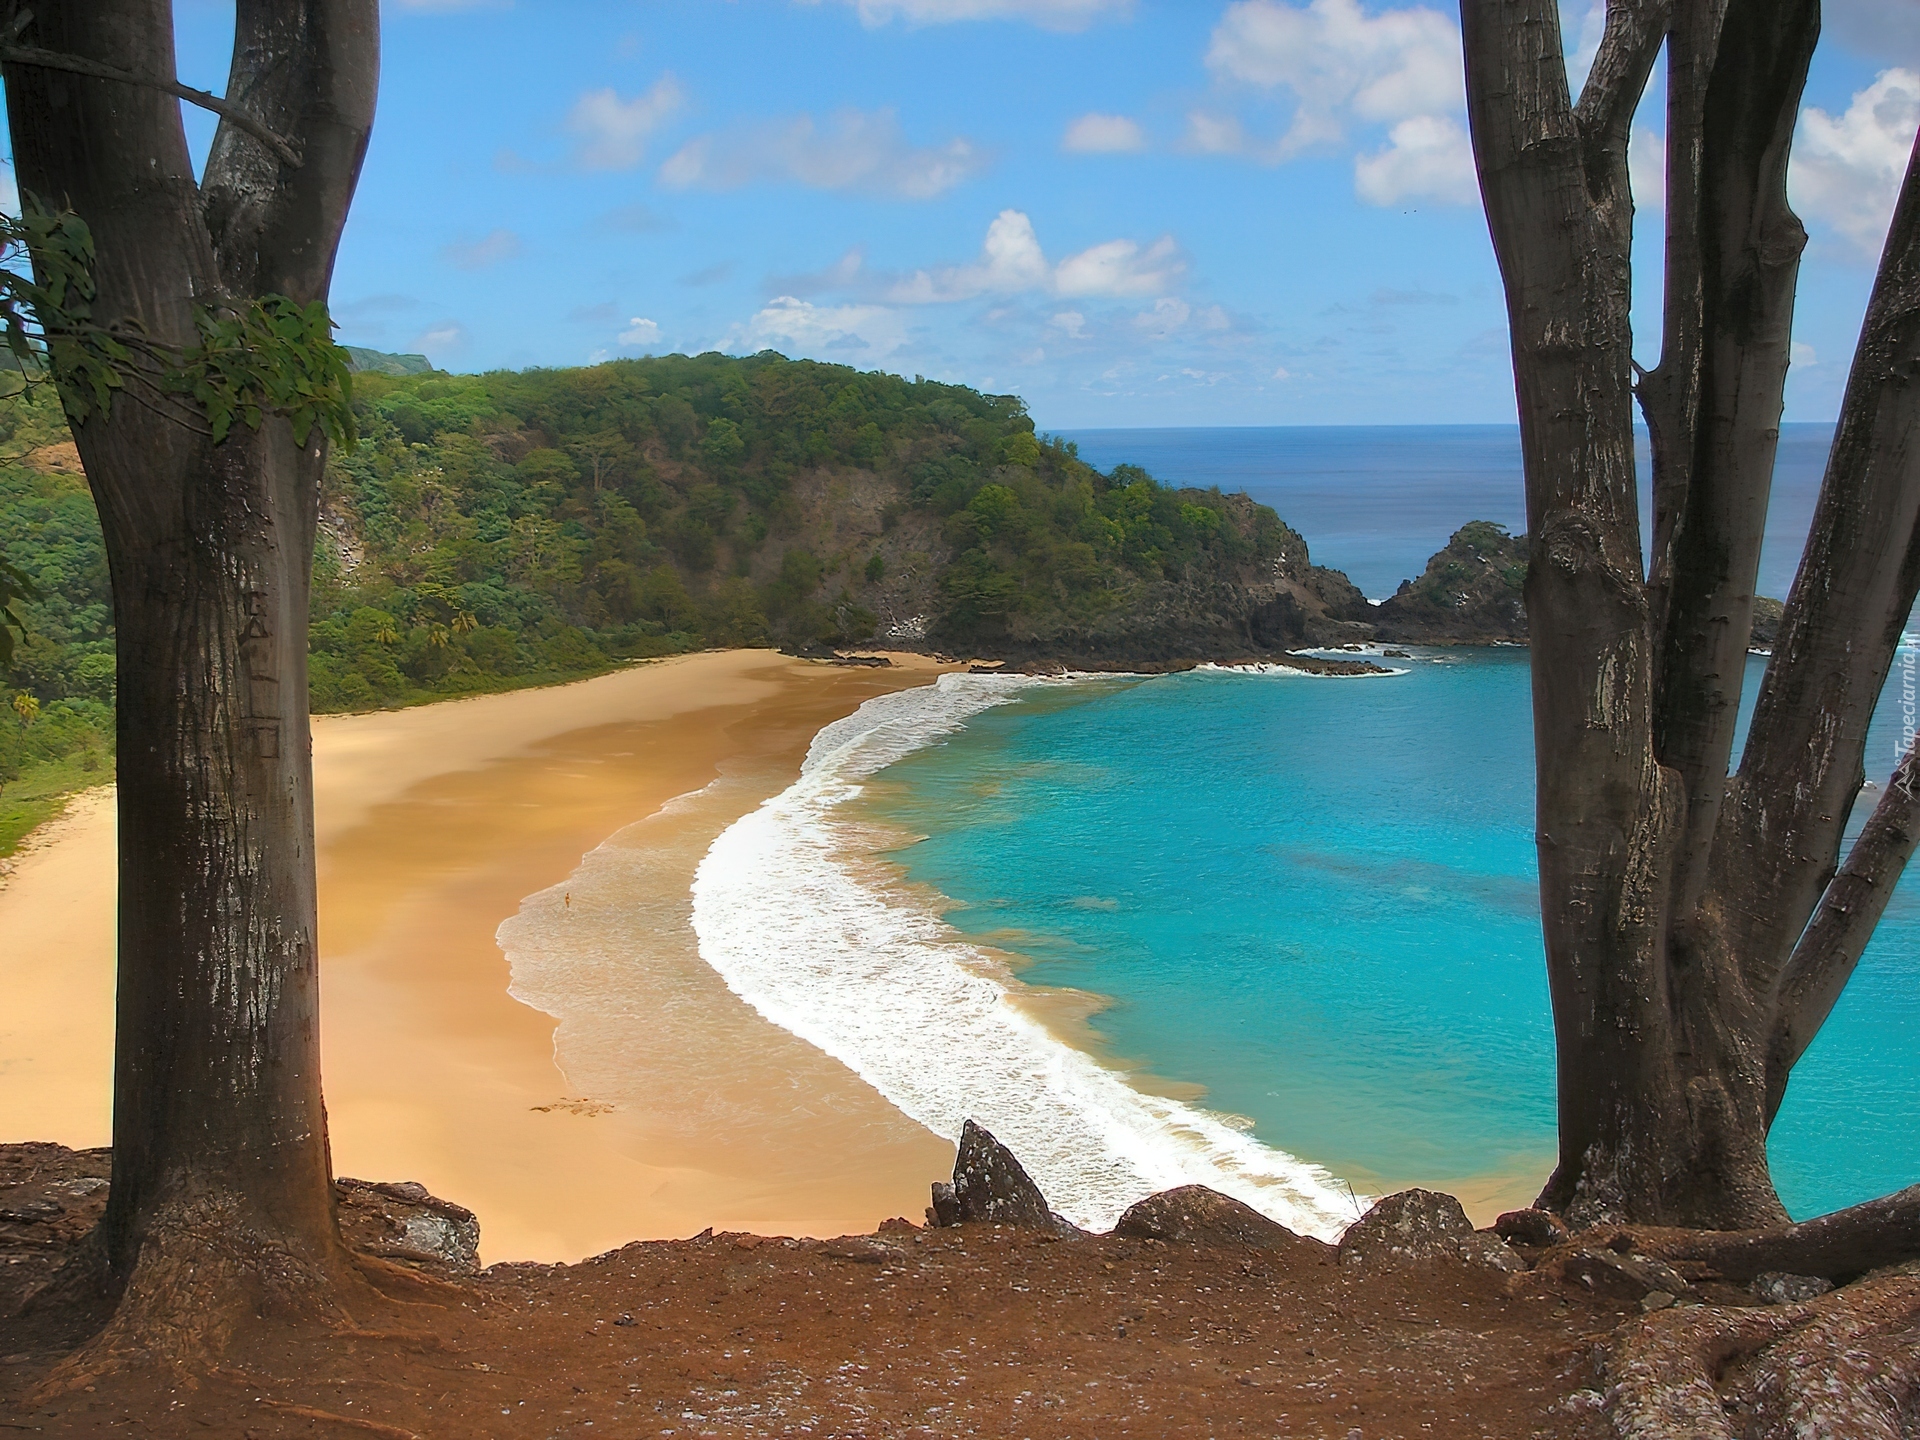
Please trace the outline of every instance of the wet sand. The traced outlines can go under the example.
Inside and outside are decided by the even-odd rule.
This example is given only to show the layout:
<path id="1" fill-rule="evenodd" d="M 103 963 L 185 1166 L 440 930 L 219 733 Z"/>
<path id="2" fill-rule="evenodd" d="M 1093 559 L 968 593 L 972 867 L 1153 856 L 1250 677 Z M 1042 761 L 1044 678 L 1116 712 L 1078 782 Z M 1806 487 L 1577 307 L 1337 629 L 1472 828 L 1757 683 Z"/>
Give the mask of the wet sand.
<path id="1" fill-rule="evenodd" d="M 567 878 L 610 836 L 645 849 L 658 893 L 682 895 L 712 833 L 792 781 L 814 733 L 872 696 L 934 678 L 928 662 L 887 670 L 843 669 L 749 650 L 658 661 L 576 685 L 314 722 L 322 958 L 323 1058 L 336 1172 L 375 1180 L 413 1179 L 480 1214 L 485 1259 L 577 1259 L 635 1239 L 690 1234 L 707 1227 L 817 1236 L 863 1231 L 892 1214 L 920 1215 L 929 1182 L 951 1166 L 951 1146 L 900 1114 L 846 1068 L 756 1016 L 703 967 L 670 906 L 625 933 L 618 962 L 657 976 L 658 1015 L 625 1015 L 621 1058 L 584 1046 L 579 1067 L 555 1063 L 555 1017 L 515 1000 L 495 930 L 530 898 L 555 887 L 568 914 Z M 0 1140 L 47 1139 L 78 1147 L 107 1144 L 111 1061 L 113 809 L 106 791 L 84 797 L 0 887 L 0 990 L 10 1001 L 0 1025 Z M 697 802 L 661 808 L 712 785 Z"/>

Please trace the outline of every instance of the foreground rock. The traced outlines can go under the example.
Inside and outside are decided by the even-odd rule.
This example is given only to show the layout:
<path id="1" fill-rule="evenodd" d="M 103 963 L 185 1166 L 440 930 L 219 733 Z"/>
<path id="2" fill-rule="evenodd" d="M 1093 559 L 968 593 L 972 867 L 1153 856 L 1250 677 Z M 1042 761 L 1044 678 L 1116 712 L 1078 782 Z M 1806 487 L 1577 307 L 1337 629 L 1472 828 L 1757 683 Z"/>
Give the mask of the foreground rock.
<path id="1" fill-rule="evenodd" d="M 418 1182 L 377 1183 L 343 1178 L 336 1181 L 337 1212 L 343 1238 L 354 1248 L 370 1254 L 423 1268 L 442 1269 L 457 1274 L 478 1273 L 480 1228 L 477 1217 L 468 1209 L 433 1196 Z"/>
<path id="2" fill-rule="evenodd" d="M 930 1225 L 937 1227 L 982 1223 L 1044 1230 L 1059 1234 L 1080 1234 L 1076 1227 L 1051 1211 L 1042 1192 L 1010 1150 L 983 1127 L 968 1118 L 959 1140 L 951 1183 L 934 1182 L 928 1216 Z"/>
<path id="3" fill-rule="evenodd" d="M 1288 1252 L 1315 1259 L 1331 1258 L 1334 1248 L 1308 1236 L 1302 1236 L 1237 1200 L 1201 1185 L 1188 1185 L 1155 1194 L 1135 1204 L 1122 1214 L 1113 1231 L 1115 1235 L 1205 1246 L 1225 1246 Z"/>
<path id="4" fill-rule="evenodd" d="M 104 1198 L 107 1152 L 0 1145 L 0 1429 L 67 1436 L 442 1436 L 537 1440 L 576 1434 L 866 1435 L 1097 1436 L 1473 1436 L 1483 1440 L 1794 1440 L 1910 1437 L 1920 1379 L 1920 1275 L 1882 1272 L 1804 1301 L 1819 1282 L 1763 1271 L 1749 1286 L 1712 1278 L 1702 1261 L 1671 1260 L 1701 1300 L 1656 1309 L 1542 1266 L 1524 1274 L 1444 1261 L 1462 1221 L 1444 1195 L 1403 1196 L 1352 1237 L 1357 1253 L 1426 1252 L 1423 1263 L 1328 1264 L 1314 1243 L 1251 1247 L 1234 1203 L 1185 1186 L 1135 1208 L 1155 1235 L 1106 1234 L 1061 1244 L 1044 1228 L 981 1224 L 929 1230 L 890 1220 L 876 1235 L 821 1241 L 708 1232 L 689 1240 L 636 1243 L 574 1265 L 498 1264 L 438 1291 L 436 1302 L 288 1328 L 263 1315 L 237 1364 L 116 1370 L 82 1390 L 41 1388 L 83 1336 L 57 1314 L 19 1310 L 32 1257 L 56 1267 L 75 1251 Z M 366 1203 L 399 1219 L 459 1210 L 405 1184 L 345 1187 L 342 1216 Z M 1619 1229 L 1586 1231 L 1557 1247 L 1661 1274 Z M 1841 1216 L 1810 1237 L 1828 1249 L 1863 1222 Z M 1885 1204 L 1865 1219 L 1900 1222 L 1903 1208 Z"/>
<path id="5" fill-rule="evenodd" d="M 1403 1261 L 1422 1262 L 1457 1260 L 1511 1272 L 1526 1269 L 1525 1263 L 1498 1236 L 1475 1231 L 1457 1197 L 1417 1188 L 1386 1196 L 1345 1232 L 1338 1248 L 1342 1265 Z"/>

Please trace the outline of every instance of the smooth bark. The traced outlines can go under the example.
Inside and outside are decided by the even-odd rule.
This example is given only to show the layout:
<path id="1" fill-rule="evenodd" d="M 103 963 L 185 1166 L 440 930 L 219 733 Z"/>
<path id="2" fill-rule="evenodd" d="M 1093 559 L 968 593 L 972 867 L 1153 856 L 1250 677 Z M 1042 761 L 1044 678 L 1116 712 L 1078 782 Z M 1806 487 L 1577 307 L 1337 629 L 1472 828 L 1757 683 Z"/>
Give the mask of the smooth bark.
<path id="1" fill-rule="evenodd" d="M 100 514 L 112 576 L 117 637 L 120 903 L 112 1190 L 101 1237 L 107 1284 L 145 1324 L 206 1340 L 231 1308 L 308 1308 L 350 1269 L 335 1228 L 318 1050 L 312 791 L 305 666 L 310 570 L 325 442 L 317 427 L 300 445 L 279 416 L 213 444 L 205 422 L 179 401 L 135 380 L 103 417 L 73 427 Z M 180 350 L 197 343 L 193 310 L 277 292 L 304 303 L 322 298 L 371 125 L 377 64 L 377 0 L 241 0 L 229 99 L 256 123 L 221 124 L 203 182 L 195 183 L 172 83 L 171 13 L 167 0 L 37 0 L 21 44 L 167 82 L 149 85 L 7 60 L 9 116 L 22 189 L 84 218 L 97 242 L 95 319 Z M 254 132 L 294 137 L 303 158 L 296 169 Z"/>
<path id="2" fill-rule="evenodd" d="M 1492 240 L 1506 287 L 1533 544 L 1526 588 L 1533 665 L 1541 899 L 1559 1065 L 1560 1163 L 1539 1202 L 1574 1218 L 1742 1229 L 1786 1220 L 1767 1171 L 1766 1138 L 1793 1064 L 1831 1007 L 1914 845 L 1911 785 L 1898 781 L 1843 873 L 1844 827 L 1862 781 L 1866 728 L 1920 579 L 1920 454 L 1912 445 L 1920 398 L 1909 380 L 1920 357 L 1920 208 L 1910 172 L 1876 285 L 1811 537 L 1737 771 L 1729 775 L 1787 369 L 1798 262 L 1806 237 L 1785 196 L 1788 153 L 1819 24 L 1817 0 L 1611 0 L 1606 35 L 1579 104 L 1570 103 L 1554 0 L 1463 0 L 1469 116 Z M 1631 327 L 1629 123 L 1660 47 L 1668 57 L 1665 294 L 1661 360 L 1635 384 Z M 1631 432 L 1636 397 L 1652 430 L 1654 531 L 1644 575 Z"/>

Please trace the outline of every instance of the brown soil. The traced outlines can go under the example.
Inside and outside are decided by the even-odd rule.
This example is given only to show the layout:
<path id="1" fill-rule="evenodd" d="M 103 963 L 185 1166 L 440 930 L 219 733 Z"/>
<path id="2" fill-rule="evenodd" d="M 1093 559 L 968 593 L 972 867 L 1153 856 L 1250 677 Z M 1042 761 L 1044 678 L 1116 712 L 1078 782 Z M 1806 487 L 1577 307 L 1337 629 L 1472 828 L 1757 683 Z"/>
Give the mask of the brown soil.
<path id="1" fill-rule="evenodd" d="M 56 1435 L 541 1437 L 634 1436 L 1062 1436 L 1603 1437 L 1594 1388 L 1602 1342 L 1638 1305 L 1607 1302 L 1545 1279 L 1452 1261 L 1367 1270 L 1315 1255 L 1101 1236 L 1074 1240 L 982 1225 L 923 1231 L 900 1221 L 871 1236 L 817 1242 L 727 1234 L 636 1244 L 572 1266 L 496 1265 L 474 1276 L 436 1267 L 456 1287 L 444 1308 L 410 1306 L 359 1333 L 260 1327 L 204 1368 L 104 1375 L 89 1388 L 47 1399 L 36 1389 L 63 1355 L 58 1314 L 0 1320 L 0 1432 Z M 90 1226 L 104 1202 L 105 1152 L 0 1146 L 0 1307 L 8 1316 Z M 364 1245 L 381 1227 L 363 1208 L 379 1197 L 364 1187 L 347 1207 L 347 1234 Z"/>

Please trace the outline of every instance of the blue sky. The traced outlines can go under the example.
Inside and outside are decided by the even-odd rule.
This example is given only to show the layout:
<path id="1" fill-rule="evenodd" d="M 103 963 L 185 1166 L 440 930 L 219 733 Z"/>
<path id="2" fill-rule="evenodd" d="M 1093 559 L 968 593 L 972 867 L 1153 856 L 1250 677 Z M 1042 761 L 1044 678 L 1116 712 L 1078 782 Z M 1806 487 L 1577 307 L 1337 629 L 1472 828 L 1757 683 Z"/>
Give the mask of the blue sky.
<path id="1" fill-rule="evenodd" d="M 343 342 L 424 353 L 451 370 L 569 364 L 647 352 L 776 349 L 1025 395 L 1040 426 L 1510 421 L 1514 408 L 1499 286 L 1465 158 L 1455 10 L 1350 0 L 1182 0 L 601 0 L 388 0 L 379 121 L 337 271 L 332 302 Z M 1814 238 L 1804 265 L 1788 419 L 1833 417 L 1898 175 L 1920 114 L 1920 29 L 1913 0 L 1832 0 L 1797 145 L 1794 194 Z M 177 60 L 186 82 L 224 89 L 232 5 L 179 0 Z M 1642 198 L 1643 275 L 1654 281 L 1660 213 Z M 1570 50 L 1597 38 L 1585 0 L 1565 10 Z M 1643 109 L 1637 157 L 1657 156 L 1658 94 Z M 1640 305 L 1652 336 L 1658 280 Z"/>

